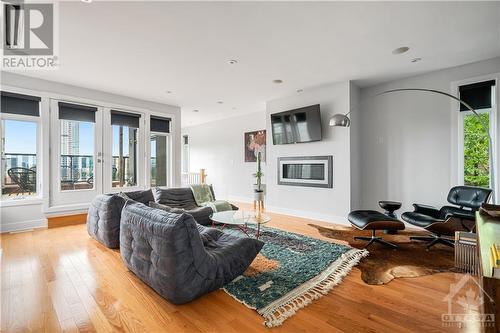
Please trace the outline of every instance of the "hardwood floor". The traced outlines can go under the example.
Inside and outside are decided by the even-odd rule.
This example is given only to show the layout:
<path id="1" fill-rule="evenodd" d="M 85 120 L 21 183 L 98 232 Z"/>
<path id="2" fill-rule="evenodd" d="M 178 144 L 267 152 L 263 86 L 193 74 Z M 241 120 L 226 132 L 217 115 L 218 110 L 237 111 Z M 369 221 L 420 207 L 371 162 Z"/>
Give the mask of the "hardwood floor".
<path id="1" fill-rule="evenodd" d="M 455 283 L 464 275 L 451 273 L 443 273 L 417 278 L 398 279 L 385 286 L 367 286 L 360 278 L 360 272 L 355 268 L 345 280 L 328 294 L 300 311 L 281 326 L 273 329 L 264 328 L 261 317 L 254 311 L 247 308 L 222 291 L 215 291 L 185 305 L 176 306 L 163 299 L 126 269 L 121 260 L 119 251 L 108 249 L 89 237 L 83 224 L 58 228 L 2 235 L 1 240 L 3 251 L 1 266 L 1 332 L 225 332 L 442 332 L 459 331 L 456 327 L 442 327 L 441 314 L 448 312 L 447 303 L 442 300 L 448 294 L 451 283 Z M 271 226 L 324 239 L 309 223 L 332 226 L 326 223 L 271 213 L 272 219 Z M 464 331 L 477 332 L 478 327 L 469 327 Z"/>

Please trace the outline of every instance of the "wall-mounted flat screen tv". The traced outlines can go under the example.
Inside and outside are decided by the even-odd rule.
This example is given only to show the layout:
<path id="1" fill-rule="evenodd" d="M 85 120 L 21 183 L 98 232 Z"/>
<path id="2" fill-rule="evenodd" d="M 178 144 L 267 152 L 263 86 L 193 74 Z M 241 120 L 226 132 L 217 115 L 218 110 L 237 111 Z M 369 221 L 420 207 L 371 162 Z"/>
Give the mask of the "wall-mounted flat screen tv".
<path id="1" fill-rule="evenodd" d="M 319 141 L 322 139 L 320 106 L 321 105 L 318 104 L 273 114 L 271 114 L 271 119 L 273 143 L 274 145 Z"/>

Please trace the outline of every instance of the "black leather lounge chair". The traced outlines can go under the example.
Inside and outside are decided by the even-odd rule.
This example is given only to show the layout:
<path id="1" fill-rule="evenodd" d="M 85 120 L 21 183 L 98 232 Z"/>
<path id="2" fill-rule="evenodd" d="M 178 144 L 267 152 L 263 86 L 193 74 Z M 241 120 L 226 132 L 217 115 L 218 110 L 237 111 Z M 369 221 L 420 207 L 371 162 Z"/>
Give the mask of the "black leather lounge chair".
<path id="1" fill-rule="evenodd" d="M 447 199 L 449 203 L 456 206 L 444 206 L 439 209 L 431 206 L 418 204 L 413 204 L 414 208 L 414 212 L 406 212 L 402 214 L 401 218 L 405 221 L 411 224 L 425 229 L 432 234 L 429 236 L 414 236 L 410 237 L 411 240 L 426 241 L 428 250 L 432 246 L 438 243 L 453 247 L 454 245 L 454 235 L 456 231 L 472 231 L 475 226 L 475 213 L 480 207 L 482 203 L 488 202 L 492 191 L 491 189 L 467 186 L 455 186 L 449 192 Z"/>

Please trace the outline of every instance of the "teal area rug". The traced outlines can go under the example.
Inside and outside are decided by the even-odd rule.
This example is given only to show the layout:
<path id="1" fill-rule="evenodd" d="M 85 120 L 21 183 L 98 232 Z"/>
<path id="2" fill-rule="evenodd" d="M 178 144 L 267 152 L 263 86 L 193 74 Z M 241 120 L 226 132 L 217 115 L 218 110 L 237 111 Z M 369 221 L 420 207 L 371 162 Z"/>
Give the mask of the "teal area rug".
<path id="1" fill-rule="evenodd" d="M 264 319 L 264 324 L 269 327 L 280 325 L 299 310 L 327 293 L 330 289 L 339 284 L 342 280 L 361 259 L 369 253 L 365 250 L 360 250 L 347 246 L 328 242 L 272 228 L 264 227 L 259 239 L 265 243 L 260 253 L 246 272 L 225 286 L 224 290 L 234 298 L 248 307 L 257 311 Z M 235 233 L 242 233 L 234 229 L 228 230 L 224 228 L 224 232 Z"/>

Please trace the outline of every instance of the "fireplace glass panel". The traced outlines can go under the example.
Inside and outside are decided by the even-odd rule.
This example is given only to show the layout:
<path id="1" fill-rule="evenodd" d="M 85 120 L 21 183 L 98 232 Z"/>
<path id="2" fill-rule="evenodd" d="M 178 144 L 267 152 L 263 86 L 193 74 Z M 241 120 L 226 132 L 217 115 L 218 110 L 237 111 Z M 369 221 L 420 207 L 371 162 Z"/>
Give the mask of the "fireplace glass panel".
<path id="1" fill-rule="evenodd" d="M 317 164 L 310 163 L 306 164 L 283 164 L 283 179 L 293 179 L 316 180 L 325 180 L 325 164 Z"/>

